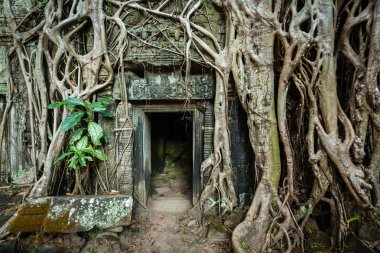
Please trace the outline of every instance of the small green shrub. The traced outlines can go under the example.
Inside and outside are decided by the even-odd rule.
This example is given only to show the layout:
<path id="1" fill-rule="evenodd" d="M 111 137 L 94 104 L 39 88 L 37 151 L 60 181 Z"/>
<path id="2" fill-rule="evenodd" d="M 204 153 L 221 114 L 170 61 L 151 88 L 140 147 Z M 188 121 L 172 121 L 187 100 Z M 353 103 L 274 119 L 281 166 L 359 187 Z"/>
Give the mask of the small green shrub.
<path id="1" fill-rule="evenodd" d="M 103 10 L 106 15 L 111 16 L 113 12 L 113 6 L 109 3 L 105 3 L 103 7 Z"/>
<path id="2" fill-rule="evenodd" d="M 13 194 L 19 192 L 22 188 L 22 186 L 20 185 L 12 185 L 11 188 L 11 190 Z"/>
<path id="3" fill-rule="evenodd" d="M 99 102 L 92 102 L 84 101 L 78 98 L 70 98 L 63 101 L 50 104 L 48 108 L 51 109 L 57 108 L 64 105 L 71 113 L 65 118 L 60 126 L 60 130 L 65 132 L 70 130 L 69 143 L 68 151 L 59 156 L 55 161 L 56 163 L 64 159 L 68 159 L 68 168 L 76 169 L 78 166 L 83 167 L 87 166 L 87 162 L 92 162 L 96 159 L 104 161 L 108 158 L 105 153 L 99 149 L 102 143 L 106 141 L 106 137 L 103 129 L 100 125 L 93 121 L 93 117 L 94 113 L 98 113 L 106 117 L 113 117 L 113 114 L 105 107 L 110 103 L 110 99 L 104 99 Z"/>

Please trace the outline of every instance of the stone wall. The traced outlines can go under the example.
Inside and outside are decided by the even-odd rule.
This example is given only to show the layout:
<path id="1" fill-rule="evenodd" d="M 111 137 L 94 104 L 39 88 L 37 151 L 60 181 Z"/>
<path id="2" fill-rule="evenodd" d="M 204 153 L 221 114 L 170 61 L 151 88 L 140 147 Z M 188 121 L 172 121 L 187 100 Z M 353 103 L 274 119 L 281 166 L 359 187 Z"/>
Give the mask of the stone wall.
<path id="1" fill-rule="evenodd" d="M 142 13 L 133 10 L 125 20 L 125 24 L 129 29 L 129 43 L 125 55 L 125 83 L 120 83 L 119 72 L 112 87 L 108 87 L 98 95 L 98 99 L 103 97 L 112 98 L 113 103 L 109 108 L 115 112 L 115 118 L 109 119 L 100 117 L 99 121 L 104 128 L 109 140 L 104 149 L 110 159 L 104 163 L 99 164 L 99 171 L 103 178 L 111 178 L 109 189 L 118 190 L 126 194 L 132 194 L 133 184 L 133 148 L 135 141 L 132 131 L 131 112 L 127 118 L 126 105 L 121 100 L 120 87 L 126 87 L 128 101 L 132 104 L 150 103 L 155 104 L 165 104 L 169 102 L 180 104 L 190 103 L 197 107 L 202 117 L 202 155 L 204 159 L 211 154 L 213 142 L 213 114 L 212 109 L 214 93 L 214 71 L 199 63 L 203 60 L 199 52 L 192 48 L 191 53 L 192 60 L 189 78 L 185 78 L 184 62 L 185 58 L 183 50 L 186 43 L 183 30 L 179 24 L 172 21 L 159 18 L 159 25 Z M 13 59 L 14 86 L 13 91 L 17 98 L 9 114 L 8 129 L 3 145 L 3 158 L 0 175 L 3 182 L 10 174 L 12 181 L 22 177 L 31 166 L 30 157 L 30 132 L 28 118 L 27 94 L 19 71 L 17 61 Z M 234 168 L 237 193 L 248 192 L 247 188 L 250 168 L 249 145 L 247 145 L 247 129 L 242 127 L 244 123 L 244 113 L 234 105 L 231 109 L 230 125 Z M 203 8 L 192 17 L 193 22 L 211 31 L 220 44 L 224 39 L 224 17 L 219 11 Z M 6 79 L 4 70 L 5 56 L 7 50 L 12 43 L 11 32 L 0 7 L 0 113 L 4 107 L 6 88 Z M 14 12 L 18 20 L 38 2 L 34 0 L 14 0 L 12 6 Z M 174 1 L 164 7 L 173 12 L 180 11 L 186 1 Z M 144 25 L 133 28 L 140 21 L 145 20 Z M 213 43 L 204 38 L 211 48 Z M 29 51 L 33 49 L 34 43 L 30 43 Z M 96 193 L 101 194 L 102 190 L 98 189 Z M 86 36 L 92 37 L 87 31 Z M 90 43 L 87 49 L 92 49 Z M 0 6 L 4 3 L 0 0 Z"/>
<path id="2" fill-rule="evenodd" d="M 13 73 L 12 77 L 13 84 L 11 84 L 13 95 L 13 105 L 8 115 L 6 130 L 4 134 L 1 164 L 0 169 L 0 181 L 6 182 L 16 180 L 25 176 L 30 165 L 30 148 L 28 144 L 31 135 L 28 128 L 27 115 L 28 110 L 27 105 L 27 96 L 25 86 L 20 72 L 18 68 L 17 59 L 11 58 L 11 64 Z M 0 100 L 4 108 L 4 103 L 8 92 L 6 70 L 6 56 L 7 52 L 13 43 L 12 34 L 10 27 L 7 22 L 3 6 L 3 0 L 0 0 L 0 87 Z M 36 0 L 14 0 L 12 3 L 12 9 L 17 21 L 21 20 L 23 16 L 35 6 Z M 32 42 L 27 50 L 32 51 L 34 46 Z M 4 114 L 0 107 L 0 116 Z"/>

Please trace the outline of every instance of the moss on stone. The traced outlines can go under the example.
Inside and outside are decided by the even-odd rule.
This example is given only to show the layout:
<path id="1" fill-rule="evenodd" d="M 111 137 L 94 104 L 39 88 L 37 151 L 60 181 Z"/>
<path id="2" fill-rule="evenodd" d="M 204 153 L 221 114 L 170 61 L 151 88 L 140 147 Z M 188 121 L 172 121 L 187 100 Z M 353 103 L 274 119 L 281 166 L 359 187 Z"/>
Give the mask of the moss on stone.
<path id="1" fill-rule="evenodd" d="M 50 207 L 50 202 L 37 205 L 24 204 L 16 216 L 11 222 L 9 228 L 9 232 L 35 232 L 42 231 L 42 227 L 44 219 L 47 215 L 48 211 Z"/>
<path id="2" fill-rule="evenodd" d="M 62 215 L 57 217 L 59 218 L 55 219 L 45 219 L 43 225 L 43 229 L 42 227 L 43 232 L 47 232 L 48 233 L 60 231 L 61 232 L 70 232 L 74 230 L 77 225 L 75 222 L 71 221 L 69 221 L 69 217 L 70 213 L 71 212 L 67 211 Z"/>

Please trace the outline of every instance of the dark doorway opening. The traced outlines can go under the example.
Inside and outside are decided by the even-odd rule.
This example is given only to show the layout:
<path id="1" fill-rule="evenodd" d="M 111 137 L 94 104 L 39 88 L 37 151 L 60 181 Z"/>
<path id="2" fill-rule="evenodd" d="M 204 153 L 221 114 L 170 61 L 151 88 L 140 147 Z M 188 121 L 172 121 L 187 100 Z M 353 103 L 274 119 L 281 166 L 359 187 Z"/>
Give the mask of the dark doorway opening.
<path id="1" fill-rule="evenodd" d="M 193 196 L 188 200 L 195 205 L 198 201 L 201 190 L 201 181 L 200 170 L 203 157 L 203 137 L 202 127 L 204 120 L 203 114 L 197 109 L 195 105 L 189 105 L 185 110 L 181 104 L 166 104 L 162 105 L 153 104 L 149 105 L 135 105 L 133 108 L 133 119 L 135 131 L 134 136 L 134 166 L 135 170 L 134 177 L 134 192 L 135 196 L 143 205 L 147 205 L 148 200 L 155 188 L 161 188 L 156 185 L 152 188 L 152 177 L 157 178 L 164 177 L 166 184 L 161 187 L 169 187 L 169 192 L 177 191 L 178 194 L 182 194 L 180 191 L 185 189 L 181 183 L 185 181 L 187 188 L 187 195 L 182 197 Z M 181 155 L 179 161 L 174 162 L 176 166 L 165 166 L 166 164 L 171 165 L 167 153 L 168 147 L 162 153 L 166 159 L 157 162 L 156 158 L 152 159 L 152 154 L 158 149 L 156 142 L 153 145 L 157 147 L 152 150 L 152 133 L 154 139 L 157 137 L 165 137 L 166 141 L 173 139 L 179 142 L 188 144 L 190 155 L 188 153 Z M 155 189 L 157 194 L 161 195 L 161 189 Z M 191 176 L 182 178 L 183 174 Z M 178 145 L 174 145 L 176 151 Z M 186 165 L 181 167 L 176 165 Z M 181 180 L 173 180 L 181 178 Z M 152 164 L 154 168 L 152 171 Z M 177 185 L 182 187 L 176 187 Z"/>
<path id="2" fill-rule="evenodd" d="M 191 197 L 192 189 L 193 161 L 193 116 L 191 112 L 175 112 L 171 113 L 148 113 L 148 117 L 150 121 L 151 133 L 151 192 L 152 196 L 170 196 L 185 195 Z"/>

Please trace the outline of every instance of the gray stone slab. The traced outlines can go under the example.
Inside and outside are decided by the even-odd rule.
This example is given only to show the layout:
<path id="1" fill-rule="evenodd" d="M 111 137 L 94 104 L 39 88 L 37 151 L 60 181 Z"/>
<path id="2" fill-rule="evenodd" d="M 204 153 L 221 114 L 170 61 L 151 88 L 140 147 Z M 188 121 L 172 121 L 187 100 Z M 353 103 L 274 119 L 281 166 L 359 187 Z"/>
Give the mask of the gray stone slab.
<path id="1" fill-rule="evenodd" d="M 116 196 L 71 196 L 49 197 L 31 198 L 27 199 L 25 204 L 21 207 L 16 216 L 12 221 L 9 228 L 10 232 L 55 232 L 68 233 L 88 231 L 95 227 L 102 229 L 129 225 L 131 218 L 133 202 L 132 196 L 122 195 Z"/>

